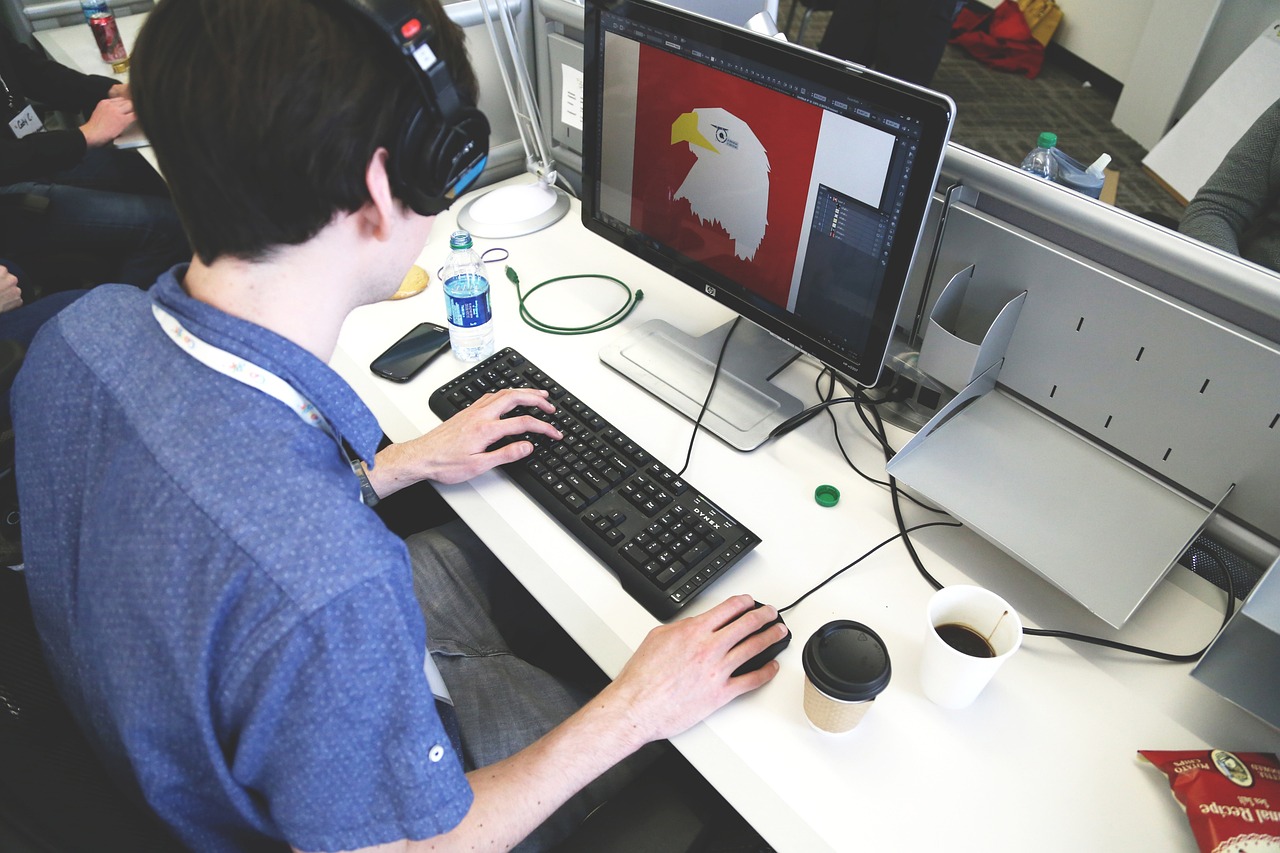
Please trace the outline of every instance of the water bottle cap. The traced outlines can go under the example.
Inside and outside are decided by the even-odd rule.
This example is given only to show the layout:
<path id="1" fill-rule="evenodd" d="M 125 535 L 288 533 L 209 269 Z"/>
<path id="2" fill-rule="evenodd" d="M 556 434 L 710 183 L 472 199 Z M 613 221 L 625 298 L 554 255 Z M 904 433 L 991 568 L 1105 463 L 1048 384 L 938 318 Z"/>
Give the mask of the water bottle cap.
<path id="1" fill-rule="evenodd" d="M 468 249 L 472 248 L 472 239 L 470 233 L 464 230 L 458 230 L 453 232 L 450 238 L 450 247 L 453 249 Z"/>
<path id="2" fill-rule="evenodd" d="M 1057 137 L 1055 133 L 1049 132 L 1043 132 L 1039 134 L 1038 143 L 1038 147 L 1043 148 L 1052 148 L 1056 146 L 1057 142 Z"/>

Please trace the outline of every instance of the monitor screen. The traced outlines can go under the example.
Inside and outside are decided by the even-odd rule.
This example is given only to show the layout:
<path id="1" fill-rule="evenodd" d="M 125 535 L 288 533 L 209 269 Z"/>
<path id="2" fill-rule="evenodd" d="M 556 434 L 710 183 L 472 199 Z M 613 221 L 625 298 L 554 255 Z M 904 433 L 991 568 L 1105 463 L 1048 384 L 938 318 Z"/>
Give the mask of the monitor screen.
<path id="1" fill-rule="evenodd" d="M 946 97 L 813 51 L 647 0 L 605 1 L 587 7 L 583 217 L 585 226 L 725 304 L 760 326 L 865 386 L 877 381 L 951 127 L 955 105 Z"/>

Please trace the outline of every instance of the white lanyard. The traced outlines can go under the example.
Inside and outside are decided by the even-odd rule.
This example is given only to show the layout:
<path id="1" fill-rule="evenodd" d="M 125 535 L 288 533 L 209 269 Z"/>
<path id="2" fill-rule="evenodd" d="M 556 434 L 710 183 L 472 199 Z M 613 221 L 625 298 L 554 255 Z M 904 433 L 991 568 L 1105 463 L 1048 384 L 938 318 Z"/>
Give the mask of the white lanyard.
<path id="1" fill-rule="evenodd" d="M 262 392 L 286 405 L 307 424 L 321 429 L 336 440 L 333 429 L 320 413 L 316 406 L 280 377 L 248 360 L 206 342 L 185 329 L 178 320 L 154 302 L 152 312 L 160 326 L 177 345 L 198 361 L 214 370 Z"/>

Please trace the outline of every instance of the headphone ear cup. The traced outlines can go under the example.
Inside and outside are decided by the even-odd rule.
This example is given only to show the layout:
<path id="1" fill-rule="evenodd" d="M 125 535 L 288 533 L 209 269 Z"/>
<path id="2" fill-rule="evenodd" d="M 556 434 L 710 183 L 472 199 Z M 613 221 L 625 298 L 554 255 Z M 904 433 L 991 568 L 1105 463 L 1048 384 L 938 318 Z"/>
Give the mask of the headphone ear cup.
<path id="1" fill-rule="evenodd" d="M 482 164 L 487 154 L 490 128 L 487 118 L 477 108 L 465 107 L 444 126 L 435 115 L 423 106 L 417 106 L 406 119 L 390 156 L 390 176 L 393 188 L 420 215 L 434 215 L 447 208 L 455 196 L 473 180 L 474 176 L 461 186 L 454 186 L 476 163 Z"/>

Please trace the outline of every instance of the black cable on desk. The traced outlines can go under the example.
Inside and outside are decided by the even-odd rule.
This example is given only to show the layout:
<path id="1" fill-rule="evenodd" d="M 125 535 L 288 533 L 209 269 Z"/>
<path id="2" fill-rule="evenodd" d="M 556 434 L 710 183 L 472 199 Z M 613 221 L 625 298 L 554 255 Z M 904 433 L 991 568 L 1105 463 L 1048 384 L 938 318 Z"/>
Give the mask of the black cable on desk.
<path id="1" fill-rule="evenodd" d="M 1197 662 L 1207 651 L 1217 637 L 1230 621 L 1234 614 L 1235 598 L 1234 582 L 1220 558 L 1205 549 L 1200 549 L 1198 553 L 1202 553 L 1218 564 L 1227 577 L 1227 605 L 1221 625 L 1207 644 L 1197 652 L 1188 654 L 1178 654 L 1146 649 L 1118 642 L 1060 630 L 1023 628 L 1023 634 L 1030 636 L 1050 637 L 1092 644 L 1127 652 L 1143 655 L 1171 662 Z"/>
<path id="2" fill-rule="evenodd" d="M 887 398 L 879 400 L 871 400 L 856 386 L 851 388 L 841 380 L 840 383 L 851 396 L 840 398 L 832 398 L 837 380 L 835 372 L 829 368 L 825 368 L 815 379 L 815 392 L 820 399 L 829 404 L 848 402 L 861 403 L 865 405 L 873 406 L 894 401 Z M 844 447 L 839 432 L 838 423 L 828 405 L 826 412 L 831 422 L 834 438 L 842 456 L 851 469 L 866 481 L 882 487 L 890 488 L 889 482 L 876 479 L 860 470 L 852 460 Z M 909 494 L 902 495 L 921 508 L 936 514 L 947 515 L 945 510 L 928 505 Z M 828 390 L 824 394 L 819 384 L 825 375 L 829 380 Z M 865 421 L 865 416 L 859 406 L 858 413 Z"/>
<path id="3" fill-rule="evenodd" d="M 741 315 L 736 315 L 723 341 L 713 368 L 712 379 L 696 420 L 691 434 L 684 462 L 676 476 L 682 478 L 690 463 L 693 446 L 719 377 L 723 361 L 729 341 L 741 319 Z"/>
<path id="4" fill-rule="evenodd" d="M 803 594 L 793 602 L 777 609 L 779 614 L 796 606 L 808 597 L 832 581 L 844 572 L 866 559 L 883 547 L 897 539 L 905 537 L 907 533 L 938 526 L 957 527 L 963 526 L 958 522 L 943 522 L 939 521 L 923 523 L 901 531 L 886 539 L 849 563 Z"/>
<path id="5" fill-rule="evenodd" d="M 1216 562 L 1227 576 L 1227 603 L 1222 624 L 1211 640 L 1198 652 L 1187 654 L 1171 653 L 1132 645 L 1108 639 L 1061 630 L 1024 628 L 1023 633 L 1027 636 L 1049 637 L 1094 645 L 1170 662 L 1193 662 L 1201 658 L 1234 615 L 1235 599 L 1234 582 L 1219 556 L 1202 549 L 1201 552 Z M 918 571 L 934 589 L 941 589 L 943 585 L 926 570 L 908 534 L 912 531 L 906 527 L 899 500 L 900 490 L 895 479 L 890 474 L 889 481 L 895 515 L 904 544 Z M 895 453 L 889 445 L 878 410 L 871 408 L 871 416 L 875 422 L 874 433 L 883 446 L 887 462 Z"/>

